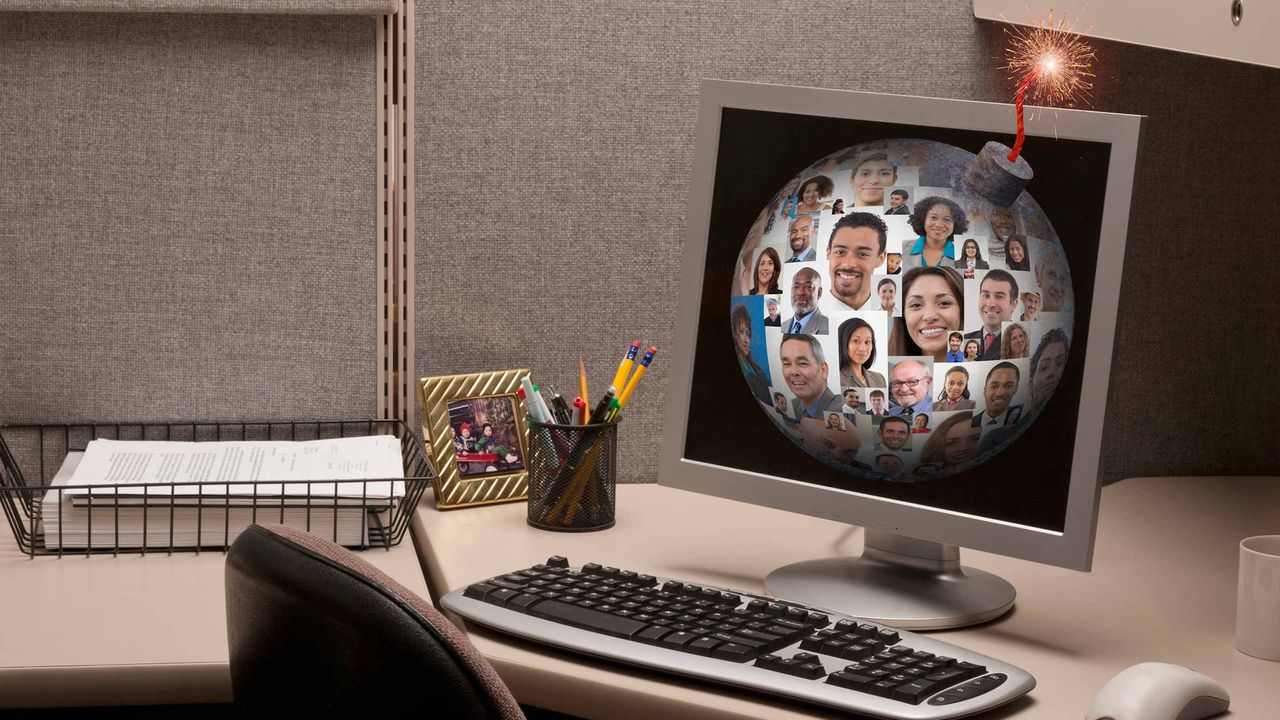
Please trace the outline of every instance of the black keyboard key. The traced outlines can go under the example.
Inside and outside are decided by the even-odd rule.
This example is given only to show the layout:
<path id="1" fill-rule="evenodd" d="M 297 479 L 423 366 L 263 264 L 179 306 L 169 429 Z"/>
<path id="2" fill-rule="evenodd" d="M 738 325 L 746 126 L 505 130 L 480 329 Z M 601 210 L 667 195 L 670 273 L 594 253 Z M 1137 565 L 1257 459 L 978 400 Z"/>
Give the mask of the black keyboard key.
<path id="1" fill-rule="evenodd" d="M 497 578 L 489 581 L 489 584 L 502 588 L 520 591 L 524 590 L 527 586 L 527 583 L 523 582 L 513 582 L 504 578 Z"/>
<path id="2" fill-rule="evenodd" d="M 736 606 L 741 604 L 741 597 L 736 594 L 728 592 L 719 592 L 718 603 L 729 606 Z"/>
<path id="3" fill-rule="evenodd" d="M 800 644 L 800 649 L 812 651 L 822 652 L 821 647 L 826 640 L 826 638 L 820 635 L 814 634 L 805 637 Z"/>
<path id="4" fill-rule="evenodd" d="M 824 667 L 819 663 L 814 663 L 804 663 L 800 665 L 793 674 L 804 679 L 815 680 L 821 678 L 826 675 Z"/>
<path id="5" fill-rule="evenodd" d="M 631 639 L 652 645 L 656 644 L 664 637 L 673 631 L 668 628 L 654 625 L 646 628 L 631 636 Z"/>
<path id="6" fill-rule="evenodd" d="M 928 671 L 915 667 L 909 667 L 901 671 L 901 673 L 915 679 L 920 679 L 929 674 Z"/>
<path id="7" fill-rule="evenodd" d="M 624 571 L 619 571 L 618 575 L 619 579 L 630 582 L 636 580 L 637 574 L 633 571 Z"/>
<path id="8" fill-rule="evenodd" d="M 918 679 L 900 686 L 893 691 L 892 699 L 917 705 L 938 689 L 935 684 L 927 681 Z"/>
<path id="9" fill-rule="evenodd" d="M 870 677 L 845 670 L 832 673 L 827 676 L 826 682 L 830 684 L 849 689 L 866 692 L 869 687 L 873 684 L 874 679 Z"/>
<path id="10" fill-rule="evenodd" d="M 803 631 L 775 624 L 776 625 L 770 625 L 764 628 L 760 629 L 760 631 L 780 636 L 794 639 L 800 635 Z"/>
<path id="11" fill-rule="evenodd" d="M 815 612 L 808 612 L 804 623 L 811 627 L 825 627 L 830 624 L 830 617 L 824 614 Z"/>
<path id="12" fill-rule="evenodd" d="M 656 578 L 650 575 L 638 574 L 635 580 L 636 583 L 646 588 L 652 588 L 656 582 Z"/>
<path id="13" fill-rule="evenodd" d="M 894 689 L 897 687 L 898 683 L 888 680 L 878 680 L 869 685 L 865 690 L 870 694 L 881 697 L 890 697 Z"/>
<path id="14" fill-rule="evenodd" d="M 876 646 L 853 643 L 842 649 L 837 657 L 848 660 L 860 660 L 872 657 L 876 652 Z"/>
<path id="15" fill-rule="evenodd" d="M 930 653 L 922 651 L 915 651 L 909 656 L 916 662 L 923 662 L 932 660 L 936 657 Z"/>
<path id="16" fill-rule="evenodd" d="M 818 656 L 812 653 L 806 652 L 798 652 L 792 658 L 803 663 L 814 663 L 819 662 Z"/>
<path id="17" fill-rule="evenodd" d="M 766 647 L 766 643 L 741 637 L 738 630 L 732 633 L 722 632 L 711 633 L 710 636 L 714 637 L 727 643 L 732 643 L 742 645 L 756 649 L 759 654 L 768 653 L 777 648 Z"/>
<path id="18" fill-rule="evenodd" d="M 607 566 L 605 566 L 600 569 L 600 574 L 611 577 L 616 576 L 620 572 L 618 568 Z"/>
<path id="19" fill-rule="evenodd" d="M 505 607 L 522 613 L 527 612 L 530 607 L 543 601 L 543 598 L 536 595 L 528 594 L 520 594 L 509 600 Z"/>
<path id="20" fill-rule="evenodd" d="M 546 619 L 576 627 L 591 630 L 618 637 L 629 637 L 645 628 L 647 624 L 630 619 L 618 617 L 599 611 L 552 600 L 545 600 L 529 609 L 529 615 Z"/>
<path id="21" fill-rule="evenodd" d="M 854 632 L 859 635 L 868 638 L 875 638 L 879 632 L 879 628 L 873 625 L 865 623 L 857 625 Z"/>
<path id="22" fill-rule="evenodd" d="M 844 619 L 839 621 L 835 624 L 834 628 L 842 633 L 855 632 L 858 625 L 856 621 Z"/>
<path id="23" fill-rule="evenodd" d="M 724 643 L 720 640 L 710 637 L 701 637 L 685 646 L 684 650 L 700 655 L 710 655 L 711 651 L 717 646 Z"/>
<path id="24" fill-rule="evenodd" d="M 961 661 L 953 664 L 952 669 L 966 672 L 969 678 L 977 677 L 986 673 L 986 667 L 975 664 Z"/>
<path id="25" fill-rule="evenodd" d="M 504 607 L 507 601 L 519 594 L 517 591 L 503 588 L 498 588 L 485 595 L 484 601 L 488 603 Z"/>
<path id="26" fill-rule="evenodd" d="M 701 637 L 694 633 L 683 631 L 678 631 L 669 634 L 659 641 L 659 646 L 678 650 L 684 650 L 686 645 Z"/>
<path id="27" fill-rule="evenodd" d="M 802 622 L 807 619 L 808 614 L 804 609 L 793 607 L 792 608 L 788 608 L 785 615 L 786 619 L 798 622 Z"/>
<path id="28" fill-rule="evenodd" d="M 715 658 L 727 660 L 734 662 L 746 662 L 757 657 L 761 653 L 758 649 L 743 644 L 731 642 L 727 642 L 718 646 L 712 651 L 711 656 Z"/>
<path id="29" fill-rule="evenodd" d="M 925 676 L 926 680 L 933 682 L 940 688 L 948 687 L 968 679 L 968 674 L 962 670 L 947 669 L 929 674 Z"/>
<path id="30" fill-rule="evenodd" d="M 945 665 L 934 660 L 917 663 L 912 667 L 926 671 L 926 674 L 935 673 L 945 669 Z"/>
<path id="31" fill-rule="evenodd" d="M 545 564 L 550 567 L 563 568 L 567 568 L 569 565 L 568 560 L 562 556 L 557 555 L 549 558 Z"/>
<path id="32" fill-rule="evenodd" d="M 764 612 L 773 617 L 784 617 L 787 611 L 787 606 L 777 603 L 769 603 Z"/>
<path id="33" fill-rule="evenodd" d="M 768 603 L 764 600 L 756 599 L 749 602 L 746 609 L 752 612 L 760 612 L 768 607 Z"/>
<path id="34" fill-rule="evenodd" d="M 823 641 L 817 651 L 829 655 L 840 657 L 840 654 L 849 644 L 843 641 L 834 639 Z"/>
<path id="35" fill-rule="evenodd" d="M 485 582 L 473 584 L 467 587 L 464 592 L 465 597 L 483 601 L 486 595 L 490 592 L 497 589 L 497 587 Z"/>
<path id="36" fill-rule="evenodd" d="M 772 669 L 782 672 L 786 674 L 795 675 L 801 663 L 791 658 L 779 660 Z"/>
<path id="37" fill-rule="evenodd" d="M 753 666 L 769 669 L 773 669 L 783 658 L 774 654 L 767 654 L 759 656 Z"/>
<path id="38" fill-rule="evenodd" d="M 887 645 L 891 645 L 898 642 L 900 638 L 899 634 L 895 631 L 886 629 L 882 629 L 877 632 L 876 639 Z"/>

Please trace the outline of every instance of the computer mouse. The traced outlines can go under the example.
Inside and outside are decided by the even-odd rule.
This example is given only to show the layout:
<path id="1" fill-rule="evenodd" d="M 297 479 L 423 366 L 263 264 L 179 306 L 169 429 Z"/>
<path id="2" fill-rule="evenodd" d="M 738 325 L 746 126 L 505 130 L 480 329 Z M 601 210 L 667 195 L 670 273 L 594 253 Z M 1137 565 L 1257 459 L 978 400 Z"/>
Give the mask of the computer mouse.
<path id="1" fill-rule="evenodd" d="M 1086 720 L 1199 720 L 1217 715 L 1227 711 L 1230 700 L 1229 694 L 1219 683 L 1206 676 L 1184 667 L 1165 663 L 1148 662 L 1132 666 L 1115 675 L 1098 693 L 1086 716 Z"/>

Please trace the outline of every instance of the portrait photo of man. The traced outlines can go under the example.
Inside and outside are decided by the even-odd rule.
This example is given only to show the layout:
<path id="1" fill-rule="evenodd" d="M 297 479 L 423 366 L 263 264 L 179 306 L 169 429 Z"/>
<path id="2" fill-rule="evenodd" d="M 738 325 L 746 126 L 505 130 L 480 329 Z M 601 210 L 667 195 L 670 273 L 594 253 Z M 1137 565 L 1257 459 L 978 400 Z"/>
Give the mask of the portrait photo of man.
<path id="1" fill-rule="evenodd" d="M 826 256 L 828 261 L 832 298 L 847 308 L 855 310 L 877 310 L 881 299 L 873 292 L 872 277 L 877 267 L 884 262 L 888 229 L 881 217 L 865 212 L 852 212 L 842 217 L 834 227 L 829 242 Z"/>
<path id="2" fill-rule="evenodd" d="M 784 332 L 791 334 L 828 334 L 828 319 L 818 308 L 818 302 L 823 292 L 821 276 L 817 271 L 806 267 L 798 271 L 793 278 L 790 288 L 790 293 L 793 316 L 784 320 L 781 324 Z"/>
<path id="3" fill-rule="evenodd" d="M 927 413 L 932 411 L 931 393 L 932 379 L 929 367 L 922 361 L 913 359 L 901 361 L 894 365 L 890 372 L 889 384 L 890 393 L 896 406 L 890 409 L 889 415 L 910 417 L 917 413 Z"/>
<path id="4" fill-rule="evenodd" d="M 823 349 L 815 337 L 805 334 L 788 334 L 783 336 L 780 352 L 783 379 L 794 396 L 792 403 L 795 418 L 813 418 L 825 421 L 825 413 L 842 411 L 843 400 L 829 389 L 828 382 L 829 367 L 825 359 Z"/>
<path id="5" fill-rule="evenodd" d="M 785 262 L 804 262 L 816 260 L 816 249 L 813 243 L 813 238 L 816 231 L 816 222 L 812 216 L 804 214 L 789 223 L 788 236 L 788 242 L 792 252 Z"/>
<path id="6" fill-rule="evenodd" d="M 889 196 L 889 206 L 885 211 L 884 215 L 911 215 L 911 207 L 909 203 L 909 194 L 905 189 L 899 188 L 893 190 Z"/>
<path id="7" fill-rule="evenodd" d="M 1014 363 L 1005 361 L 998 364 L 991 369 L 983 386 L 984 410 L 972 419 L 972 426 L 987 428 L 999 428 L 1019 422 L 1022 412 L 1022 405 L 1011 405 L 1018 390 L 1020 381 L 1020 370 Z"/>
<path id="8" fill-rule="evenodd" d="M 999 360 L 1001 355 L 1001 343 L 1002 323 L 1010 321 L 1019 302 L 1019 289 L 1016 279 L 1008 271 L 997 269 L 988 271 L 980 283 L 977 303 L 979 317 L 983 325 L 981 329 L 965 334 L 964 338 L 980 340 L 979 360 Z"/>

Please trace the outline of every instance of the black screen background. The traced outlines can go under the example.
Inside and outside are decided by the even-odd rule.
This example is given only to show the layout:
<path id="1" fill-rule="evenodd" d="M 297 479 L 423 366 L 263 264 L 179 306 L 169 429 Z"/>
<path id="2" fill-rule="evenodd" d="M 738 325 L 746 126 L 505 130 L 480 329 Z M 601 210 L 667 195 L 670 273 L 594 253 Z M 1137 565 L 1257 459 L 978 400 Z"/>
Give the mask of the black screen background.
<path id="1" fill-rule="evenodd" d="M 688 459 L 1055 531 L 1064 530 L 1068 491 L 1110 151 L 1104 143 L 1027 136 L 1022 154 L 1036 173 L 1026 189 L 1045 212 L 1061 240 L 1070 267 L 1075 303 L 1075 319 L 1067 367 L 1055 393 L 1031 426 L 1001 452 L 976 467 L 932 482 L 900 483 L 862 478 L 839 470 L 811 456 L 787 438 L 756 403 L 743 378 L 729 333 L 730 286 L 739 253 L 752 222 L 778 190 L 812 162 L 847 147 L 881 139 L 918 138 L 946 143 L 977 154 L 989 139 L 1013 145 L 1013 136 L 974 131 L 727 108 L 722 113 L 684 455 Z"/>

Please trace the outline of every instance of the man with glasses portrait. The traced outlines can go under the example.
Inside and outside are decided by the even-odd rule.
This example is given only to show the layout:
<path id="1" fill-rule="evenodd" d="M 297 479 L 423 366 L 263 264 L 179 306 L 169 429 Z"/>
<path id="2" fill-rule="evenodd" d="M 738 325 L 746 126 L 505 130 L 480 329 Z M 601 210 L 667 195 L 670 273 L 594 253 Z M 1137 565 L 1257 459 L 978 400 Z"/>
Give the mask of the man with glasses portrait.
<path id="1" fill-rule="evenodd" d="M 931 389 L 932 379 L 929 368 L 924 361 L 912 359 L 899 362 L 891 368 L 889 382 L 890 396 L 896 404 L 888 413 L 892 416 L 902 416 L 909 419 L 917 413 L 928 413 L 932 411 Z"/>

